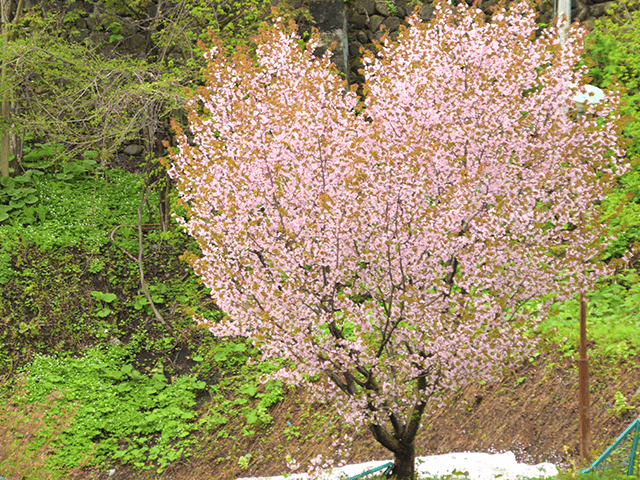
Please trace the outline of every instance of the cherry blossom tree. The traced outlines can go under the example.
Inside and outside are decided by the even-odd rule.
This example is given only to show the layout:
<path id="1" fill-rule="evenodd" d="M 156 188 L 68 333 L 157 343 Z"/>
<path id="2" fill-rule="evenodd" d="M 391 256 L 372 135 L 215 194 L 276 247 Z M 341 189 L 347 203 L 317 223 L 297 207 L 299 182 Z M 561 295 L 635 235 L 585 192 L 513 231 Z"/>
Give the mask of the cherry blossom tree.
<path id="1" fill-rule="evenodd" d="M 346 422 L 368 427 L 375 439 L 394 454 L 393 479 L 414 478 L 415 440 L 426 407 L 469 382 L 498 379 L 506 366 L 521 361 L 530 351 L 532 339 L 522 333 L 546 314 L 549 304 L 587 288 L 607 269 L 596 261 L 607 235 L 594 207 L 625 168 L 619 137 L 622 120 L 615 113 L 619 97 L 612 91 L 600 105 L 587 105 L 585 114 L 575 117 L 573 99 L 585 83 L 585 67 L 577 66 L 583 52 L 584 31 L 573 25 L 562 49 L 554 27 L 538 33 L 533 10 L 523 2 L 495 12 L 489 24 L 478 9 L 440 3 L 434 21 L 424 25 L 414 16 L 396 41 L 384 40 L 377 55 L 365 57 L 365 95 L 360 99 L 330 66 L 329 57 L 314 58 L 314 40 L 304 46 L 290 25 L 264 29 L 253 51 L 243 50 L 228 58 L 220 47 L 209 51 L 205 85 L 191 103 L 188 133 L 176 126 L 178 143 L 170 169 L 188 213 L 185 226 L 201 247 L 201 255 L 188 259 L 227 316 L 209 328 L 218 336 L 247 336 L 258 344 L 265 359 L 284 359 L 278 377 L 292 384 L 305 385 L 317 398 L 334 403 Z"/>

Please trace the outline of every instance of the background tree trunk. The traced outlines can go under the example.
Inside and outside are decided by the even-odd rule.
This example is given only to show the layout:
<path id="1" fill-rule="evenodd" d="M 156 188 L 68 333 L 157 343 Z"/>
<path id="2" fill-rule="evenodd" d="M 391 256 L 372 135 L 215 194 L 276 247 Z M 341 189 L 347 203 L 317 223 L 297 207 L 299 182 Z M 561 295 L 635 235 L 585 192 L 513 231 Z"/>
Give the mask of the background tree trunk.
<path id="1" fill-rule="evenodd" d="M 9 93 L 5 92 L 2 99 L 0 112 L 3 128 L 0 140 L 0 177 L 4 177 L 9 176 L 10 134 L 8 128 L 11 121 L 9 97 Z M 0 85 L 5 85 L 6 81 L 6 64 L 3 64 L 0 76 Z M 4 41 L 0 44 L 0 48 L 4 48 L 5 43 Z M 1 36 L 4 38 L 4 31 Z"/>
<path id="2" fill-rule="evenodd" d="M 0 177 L 4 177 L 9 175 L 9 138 L 8 127 L 10 123 L 9 94 L 8 91 L 3 93 L 0 109 L 1 122 L 0 125 L 2 127 L 0 139 Z M 8 24 L 11 4 L 11 0 L 0 0 L 0 50 L 4 51 L 6 49 L 8 30 Z M 0 76 L 0 86 L 3 90 L 6 85 L 6 74 L 7 68 L 6 61 L 3 61 Z"/>
<path id="3" fill-rule="evenodd" d="M 0 111 L 2 130 L 0 137 L 0 177 L 9 176 L 9 163 L 11 135 L 11 110 L 10 105 L 11 89 L 8 83 L 8 69 L 7 62 L 3 61 L 0 74 L 0 86 L 4 92 L 2 96 Z M 13 0 L 0 0 L 0 49 L 4 51 L 11 40 L 11 31 L 10 24 L 18 21 L 22 13 L 24 4 L 24 0 L 19 0 L 14 13 L 13 10 Z"/>

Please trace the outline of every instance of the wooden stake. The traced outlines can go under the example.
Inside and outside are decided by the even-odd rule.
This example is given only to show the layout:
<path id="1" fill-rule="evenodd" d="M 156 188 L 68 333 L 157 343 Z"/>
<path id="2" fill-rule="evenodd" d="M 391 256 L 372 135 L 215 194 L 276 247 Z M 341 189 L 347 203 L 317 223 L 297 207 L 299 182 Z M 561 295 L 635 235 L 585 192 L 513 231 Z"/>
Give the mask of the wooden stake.
<path id="1" fill-rule="evenodd" d="M 591 446 L 590 418 L 589 411 L 589 367 L 587 355 L 586 334 L 586 306 L 584 293 L 580 293 L 580 359 L 578 360 L 579 370 L 579 401 L 580 435 L 580 454 L 584 463 L 588 463 L 592 460 L 590 456 Z"/>

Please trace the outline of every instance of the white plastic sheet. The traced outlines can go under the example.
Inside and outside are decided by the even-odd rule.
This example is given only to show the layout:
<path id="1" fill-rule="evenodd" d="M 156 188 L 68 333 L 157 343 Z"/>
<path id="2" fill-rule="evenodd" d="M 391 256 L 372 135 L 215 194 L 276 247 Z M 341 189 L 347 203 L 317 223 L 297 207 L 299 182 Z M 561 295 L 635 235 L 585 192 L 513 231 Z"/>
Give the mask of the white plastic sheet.
<path id="1" fill-rule="evenodd" d="M 559 473 L 557 467 L 550 463 L 542 463 L 535 465 L 522 464 L 517 462 L 514 453 L 509 452 L 499 454 L 477 453 L 455 453 L 417 458 L 416 463 L 419 478 L 429 478 L 450 475 L 455 472 L 461 474 L 460 479 L 481 480 L 510 480 L 551 477 L 555 476 Z M 338 480 L 362 473 L 366 470 L 379 466 L 389 461 L 375 461 L 342 467 L 334 469 L 320 477 L 323 480 Z M 236 480 L 303 480 L 308 478 L 306 474 L 296 474 L 286 476 L 241 478 Z"/>

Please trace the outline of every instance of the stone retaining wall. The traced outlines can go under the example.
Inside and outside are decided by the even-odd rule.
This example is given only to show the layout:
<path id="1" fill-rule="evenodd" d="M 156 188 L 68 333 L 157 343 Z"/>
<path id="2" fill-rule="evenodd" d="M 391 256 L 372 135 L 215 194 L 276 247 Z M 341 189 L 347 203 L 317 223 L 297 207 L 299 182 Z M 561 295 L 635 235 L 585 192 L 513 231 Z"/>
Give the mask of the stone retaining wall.
<path id="1" fill-rule="evenodd" d="M 350 82 L 362 83 L 364 79 L 359 72 L 362 66 L 360 49 L 374 51 L 373 41 L 380 39 L 386 31 L 393 39 L 397 38 L 399 26 L 406 25 L 405 18 L 417 9 L 423 22 L 433 18 L 434 8 L 430 2 L 418 3 L 414 0 L 311 0 L 285 0 L 297 8 L 306 4 L 321 36 L 317 54 L 323 54 L 329 47 L 334 52 L 333 61 Z M 108 25 L 116 21 L 120 26 L 123 39 L 118 51 L 143 58 L 155 47 L 149 36 L 133 19 L 106 13 L 102 2 L 75 1 L 71 3 L 58 2 L 60 10 L 77 12 L 78 16 L 75 23 L 79 33 L 75 34 L 78 41 L 90 40 L 108 53 L 115 47 L 109 43 Z M 604 15 L 607 10 L 617 6 L 617 1 L 587 0 L 574 0 L 572 18 L 591 24 L 594 19 Z M 544 0 L 539 7 L 539 23 L 550 23 L 555 13 L 553 2 Z M 479 7 L 488 15 L 499 0 L 481 0 Z M 153 0 L 145 8 L 150 18 L 157 14 L 158 0 Z M 25 0 L 25 8 L 41 4 L 43 0 Z M 179 60 L 181 51 L 175 50 L 168 53 L 169 57 Z M 302 30 L 308 29 L 308 25 L 303 25 Z"/>
<path id="2" fill-rule="evenodd" d="M 391 38 L 396 39 L 400 25 L 406 25 L 405 18 L 417 9 L 423 21 L 429 21 L 433 16 L 435 7 L 430 3 L 410 3 L 405 0 L 349 0 L 344 6 L 344 15 L 347 20 L 347 34 L 348 42 L 344 49 L 348 51 L 349 65 L 349 79 L 361 84 L 364 80 L 359 70 L 363 68 L 360 52 L 362 48 L 373 51 L 373 41 L 381 38 L 385 32 L 389 32 Z M 614 1 L 588 0 L 574 0 L 572 11 L 572 20 L 576 19 L 586 23 L 588 28 L 593 25 L 593 20 L 604 15 L 606 11 L 619 5 Z M 549 24 L 555 15 L 553 2 L 545 1 L 539 7 L 538 23 Z M 483 0 L 479 6 L 488 16 L 499 0 Z"/>

